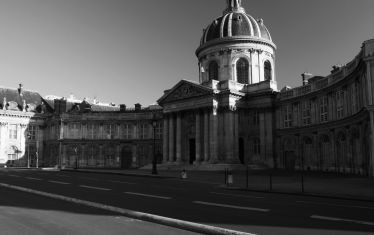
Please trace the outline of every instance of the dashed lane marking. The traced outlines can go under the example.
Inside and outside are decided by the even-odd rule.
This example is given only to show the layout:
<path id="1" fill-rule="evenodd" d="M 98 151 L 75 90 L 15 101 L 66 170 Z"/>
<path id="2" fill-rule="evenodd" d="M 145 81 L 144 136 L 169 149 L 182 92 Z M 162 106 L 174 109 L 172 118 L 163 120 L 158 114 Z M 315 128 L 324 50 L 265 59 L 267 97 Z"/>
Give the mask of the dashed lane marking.
<path id="1" fill-rule="evenodd" d="M 103 204 L 92 202 L 70 197 L 44 192 L 22 187 L 6 184 L 0 182 L 0 186 L 24 192 L 32 193 L 36 195 L 39 195 L 68 202 L 75 203 L 75 204 L 88 206 L 121 214 L 131 218 L 152 222 L 186 230 L 203 234 L 210 234 L 225 235 L 229 234 L 236 235 L 253 235 L 250 233 L 242 232 L 223 228 L 186 221 L 150 214 L 126 209 Z"/>
<path id="2" fill-rule="evenodd" d="M 245 195 L 231 194 L 221 193 L 215 192 L 211 192 L 209 193 L 217 195 L 230 196 L 236 197 L 247 198 L 253 198 L 258 199 L 262 199 L 265 197 L 257 196 Z"/>
<path id="3" fill-rule="evenodd" d="M 67 185 L 71 184 L 71 183 L 59 181 L 55 181 L 51 180 L 47 182 L 53 183 L 65 185 Z"/>
<path id="4" fill-rule="evenodd" d="M 313 215 L 309 218 L 315 219 L 326 220 L 330 221 L 343 222 L 349 222 L 359 224 L 365 225 L 374 226 L 374 222 L 362 221 L 358 220 L 354 220 L 341 218 L 329 217 L 317 215 Z"/>
<path id="5" fill-rule="evenodd" d="M 83 185 L 79 185 L 79 187 L 91 189 L 93 189 L 105 191 L 109 191 L 112 189 L 98 187 Z"/>
<path id="6" fill-rule="evenodd" d="M 317 205 L 321 205 L 330 206 L 339 207 L 352 208 L 365 209 L 374 210 L 374 207 L 359 206 L 349 205 L 338 204 L 322 203 L 318 202 L 304 201 L 295 201 L 298 203 L 308 204 Z"/>
<path id="7" fill-rule="evenodd" d="M 41 181 L 43 179 L 31 177 L 25 177 L 26 179 L 35 180 Z"/>
<path id="8" fill-rule="evenodd" d="M 8 176 L 20 178 L 18 177 L 22 177 L 21 176 L 10 174 Z"/>
<path id="9" fill-rule="evenodd" d="M 243 207 L 239 206 L 231 205 L 224 204 L 214 203 L 199 201 L 193 201 L 193 203 L 205 205 L 212 206 L 228 208 L 235 209 L 245 210 L 261 212 L 268 212 L 271 210 L 269 209 L 258 208 L 250 207 Z"/>
<path id="10" fill-rule="evenodd" d="M 112 180 L 108 182 L 116 183 L 125 184 L 133 185 L 137 184 L 132 182 L 118 181 Z"/>
<path id="11" fill-rule="evenodd" d="M 124 192 L 127 194 L 140 196 L 149 197 L 155 198 L 168 200 L 172 198 L 170 197 L 160 196 L 156 195 L 146 194 L 131 192 Z"/>

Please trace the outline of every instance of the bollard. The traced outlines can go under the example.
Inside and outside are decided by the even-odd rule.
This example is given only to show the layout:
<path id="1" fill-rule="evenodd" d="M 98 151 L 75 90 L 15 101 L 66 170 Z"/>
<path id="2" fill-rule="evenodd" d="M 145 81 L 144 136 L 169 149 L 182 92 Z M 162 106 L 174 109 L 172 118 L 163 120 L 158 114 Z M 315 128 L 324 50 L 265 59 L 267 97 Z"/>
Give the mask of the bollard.
<path id="1" fill-rule="evenodd" d="M 183 179 L 187 179 L 187 174 L 185 169 L 183 169 L 181 173 L 181 178 Z"/>
<path id="2" fill-rule="evenodd" d="M 229 185 L 233 184 L 233 175 L 231 171 L 228 171 L 227 184 Z"/>

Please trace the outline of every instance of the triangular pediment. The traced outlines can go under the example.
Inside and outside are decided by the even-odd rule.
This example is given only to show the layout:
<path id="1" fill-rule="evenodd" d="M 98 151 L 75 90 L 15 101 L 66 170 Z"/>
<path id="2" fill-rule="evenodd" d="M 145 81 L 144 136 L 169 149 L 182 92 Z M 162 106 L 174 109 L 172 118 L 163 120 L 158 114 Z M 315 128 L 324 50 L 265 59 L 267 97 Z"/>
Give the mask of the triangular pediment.
<path id="1" fill-rule="evenodd" d="M 209 95 L 213 93 L 213 91 L 211 88 L 189 81 L 185 80 L 181 80 L 180 82 L 176 84 L 173 88 L 165 93 L 158 101 L 159 104 L 167 103 L 171 102 L 185 99 L 198 97 L 206 95 Z"/>

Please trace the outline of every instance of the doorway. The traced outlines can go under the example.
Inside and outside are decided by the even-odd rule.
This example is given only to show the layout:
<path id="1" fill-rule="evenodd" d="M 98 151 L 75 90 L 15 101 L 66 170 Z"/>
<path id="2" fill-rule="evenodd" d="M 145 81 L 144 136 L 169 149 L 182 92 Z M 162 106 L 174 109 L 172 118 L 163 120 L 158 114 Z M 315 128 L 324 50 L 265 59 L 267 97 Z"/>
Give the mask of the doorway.
<path id="1" fill-rule="evenodd" d="M 121 168 L 124 169 L 129 169 L 131 167 L 132 159 L 132 154 L 131 147 L 127 146 L 126 146 L 122 148 L 121 157 Z"/>
<path id="2" fill-rule="evenodd" d="M 241 164 L 244 164 L 244 140 L 243 138 L 239 138 L 239 159 Z"/>
<path id="3" fill-rule="evenodd" d="M 189 139 L 189 154 L 190 152 L 189 156 L 190 154 L 189 159 L 189 163 L 192 164 L 193 164 L 196 159 L 196 143 L 195 139 Z"/>

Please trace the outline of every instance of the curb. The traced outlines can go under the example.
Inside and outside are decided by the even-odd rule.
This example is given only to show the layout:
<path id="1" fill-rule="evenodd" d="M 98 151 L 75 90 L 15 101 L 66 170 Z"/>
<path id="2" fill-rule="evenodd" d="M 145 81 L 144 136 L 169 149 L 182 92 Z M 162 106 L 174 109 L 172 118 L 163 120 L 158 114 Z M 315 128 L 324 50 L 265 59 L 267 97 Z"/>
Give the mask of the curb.
<path id="1" fill-rule="evenodd" d="M 141 174 L 133 173 L 119 172 L 101 171 L 80 170 L 72 169 L 61 169 L 61 171 L 73 172 L 80 173 L 86 173 L 103 174 L 121 175 L 122 175 L 138 177 L 155 178 L 165 179 L 168 178 L 176 178 L 178 177 L 166 176 L 157 175 L 147 174 Z"/>
<path id="2" fill-rule="evenodd" d="M 374 202 L 374 199 L 362 198 L 347 197 L 343 196 L 333 195 L 324 194 L 312 193 L 308 193 L 288 192 L 276 191 L 260 190 L 250 189 L 238 187 L 234 187 L 220 186 L 221 189 L 229 190 L 242 191 L 256 192 L 274 194 L 283 194 L 287 195 L 306 196 L 322 198 L 337 199 L 344 200 L 357 201 L 370 202 Z"/>
<path id="3" fill-rule="evenodd" d="M 34 194 L 54 199 L 61 200 L 77 204 L 118 213 L 130 218 L 156 223 L 189 231 L 194 232 L 205 234 L 220 235 L 254 235 L 254 234 L 232 230 L 218 227 L 180 220 L 161 216 L 140 212 L 130 210 L 98 203 L 88 201 L 70 197 L 44 192 L 23 187 L 0 183 L 0 186 L 8 188 L 15 190 Z"/>

